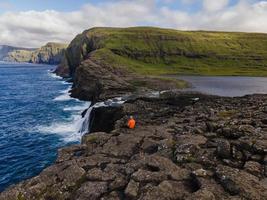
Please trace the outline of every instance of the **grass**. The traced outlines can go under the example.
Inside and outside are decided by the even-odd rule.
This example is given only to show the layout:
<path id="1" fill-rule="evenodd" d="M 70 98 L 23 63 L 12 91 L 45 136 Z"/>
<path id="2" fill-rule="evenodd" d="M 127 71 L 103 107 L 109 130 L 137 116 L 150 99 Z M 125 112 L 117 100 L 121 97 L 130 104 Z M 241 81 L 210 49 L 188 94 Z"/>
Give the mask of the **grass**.
<path id="1" fill-rule="evenodd" d="M 236 110 L 229 110 L 227 111 L 220 111 L 218 114 L 219 117 L 222 118 L 230 118 L 234 116 L 237 112 Z"/>
<path id="2" fill-rule="evenodd" d="M 176 84 L 176 88 L 179 89 L 180 87 L 180 89 L 189 87 L 190 85 L 189 83 L 183 80 L 173 79 L 175 78 L 163 77 L 157 77 L 160 79 L 164 81 L 165 82 L 174 82 Z"/>
<path id="3" fill-rule="evenodd" d="M 86 140 L 87 143 L 96 143 L 98 141 L 98 137 L 96 136 L 89 136 L 91 137 L 87 137 Z"/>
<path id="4" fill-rule="evenodd" d="M 26 200 L 26 199 L 22 193 L 19 193 L 17 197 L 17 200 Z"/>
<path id="5" fill-rule="evenodd" d="M 135 27 L 133 28 L 94 28 L 84 32 L 84 34 L 80 35 L 71 43 L 70 47 L 76 48 L 76 53 L 73 57 L 81 59 L 89 52 L 92 58 L 109 65 L 116 67 L 121 67 L 139 74 L 157 76 L 169 74 L 194 75 L 205 75 L 258 76 L 267 76 L 267 34 L 253 33 L 212 32 L 202 31 L 182 31 L 149 27 Z M 77 63 L 71 61 L 73 65 Z"/>

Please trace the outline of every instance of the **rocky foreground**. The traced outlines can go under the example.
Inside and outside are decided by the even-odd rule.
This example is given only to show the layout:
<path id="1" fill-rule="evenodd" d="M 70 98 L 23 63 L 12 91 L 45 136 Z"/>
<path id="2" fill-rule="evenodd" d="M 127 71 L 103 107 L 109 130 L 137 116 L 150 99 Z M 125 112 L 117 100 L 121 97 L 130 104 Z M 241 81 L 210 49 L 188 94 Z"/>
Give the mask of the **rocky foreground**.
<path id="1" fill-rule="evenodd" d="M 94 133 L 83 136 L 81 144 L 61 149 L 55 164 L 47 168 L 38 176 L 12 187 L 0 194 L 0 200 L 57 200 L 70 199 L 77 200 L 100 199 L 104 200 L 135 199 L 151 200 L 178 199 L 212 200 L 217 199 L 267 199 L 267 95 L 254 95 L 237 98 L 227 98 L 194 94 L 165 93 L 158 98 L 139 97 L 133 98 L 120 107 L 96 108 L 93 112 L 91 120 L 91 129 Z M 125 123 L 129 115 L 134 115 L 137 121 L 137 126 L 135 130 L 130 130 L 125 127 Z"/>

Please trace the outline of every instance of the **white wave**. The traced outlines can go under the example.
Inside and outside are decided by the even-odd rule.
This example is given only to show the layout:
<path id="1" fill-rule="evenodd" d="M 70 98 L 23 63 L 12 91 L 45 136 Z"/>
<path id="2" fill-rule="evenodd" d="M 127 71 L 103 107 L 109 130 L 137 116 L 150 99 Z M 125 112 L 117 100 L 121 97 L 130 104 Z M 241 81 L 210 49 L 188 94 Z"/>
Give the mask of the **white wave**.
<path id="1" fill-rule="evenodd" d="M 118 104 L 122 104 L 126 101 L 125 100 L 121 98 L 114 98 L 116 99 L 111 99 L 105 102 L 101 102 L 97 103 L 90 107 L 90 102 L 85 102 L 81 105 L 69 107 L 65 107 L 63 111 L 71 111 L 73 116 L 69 119 L 65 119 L 64 121 L 59 122 L 55 122 L 47 126 L 41 126 L 37 127 L 37 131 L 41 133 L 48 134 L 57 134 L 61 136 L 63 141 L 66 142 L 76 142 L 80 141 L 82 136 L 90 131 L 89 126 L 90 128 L 90 118 L 91 112 L 93 108 L 102 107 L 113 106 Z M 88 108 L 86 112 L 84 117 L 79 113 L 82 112 L 84 109 Z M 61 91 L 62 93 L 65 91 Z M 65 95 L 67 94 L 63 94 L 61 95 Z M 59 99 L 60 95 L 58 98 Z"/>
<path id="2" fill-rule="evenodd" d="M 81 140 L 82 134 L 78 132 L 81 126 L 82 115 L 73 115 L 71 120 L 69 121 L 59 122 L 55 122 L 50 125 L 46 126 L 41 126 L 37 127 L 37 131 L 44 134 L 56 134 L 61 136 L 63 141 L 66 142 L 77 142 Z"/>
<path id="3" fill-rule="evenodd" d="M 68 119 L 64 119 L 64 121 L 59 122 L 55 122 L 47 126 L 39 126 L 37 127 L 37 131 L 44 134 L 56 134 L 61 136 L 63 141 L 68 143 L 69 142 L 76 142 L 80 141 L 83 134 L 80 130 L 83 125 L 84 121 L 84 117 L 83 119 L 81 113 L 83 111 L 90 106 L 91 102 L 83 102 L 83 104 L 79 106 L 67 107 L 63 110 L 72 111 L 72 116 Z"/>
<path id="4" fill-rule="evenodd" d="M 60 82 L 65 85 L 72 85 L 72 83 L 70 82 L 64 81 Z"/>
<path id="5" fill-rule="evenodd" d="M 49 70 L 49 74 L 48 72 L 49 76 L 51 76 L 53 78 L 59 79 L 63 79 L 63 78 L 57 75 Z"/>
<path id="6" fill-rule="evenodd" d="M 59 92 L 62 94 L 54 98 L 54 101 L 68 101 L 72 99 L 75 99 L 70 96 L 70 92 L 71 86 L 66 89 Z"/>
<path id="7" fill-rule="evenodd" d="M 59 95 L 59 96 L 54 98 L 54 101 L 68 101 L 74 98 L 70 97 L 70 95 L 68 94 L 61 94 L 63 95 Z"/>
<path id="8" fill-rule="evenodd" d="M 62 110 L 67 111 L 80 111 L 84 110 L 88 108 L 90 104 L 88 106 L 88 103 L 83 104 L 85 105 L 75 106 L 70 107 L 66 107 Z"/>
<path id="9" fill-rule="evenodd" d="M 60 91 L 61 94 L 69 94 L 70 92 L 71 87 L 70 85 L 67 89 L 63 90 Z"/>

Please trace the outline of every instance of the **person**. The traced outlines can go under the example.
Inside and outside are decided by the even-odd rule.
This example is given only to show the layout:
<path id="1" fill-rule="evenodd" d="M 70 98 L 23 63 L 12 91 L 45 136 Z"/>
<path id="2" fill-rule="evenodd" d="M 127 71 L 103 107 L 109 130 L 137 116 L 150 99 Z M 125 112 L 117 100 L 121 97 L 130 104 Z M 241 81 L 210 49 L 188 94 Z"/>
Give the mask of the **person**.
<path id="1" fill-rule="evenodd" d="M 128 121 L 127 125 L 129 129 L 134 129 L 135 128 L 136 122 L 133 117 L 134 116 L 130 116 L 129 120 Z"/>

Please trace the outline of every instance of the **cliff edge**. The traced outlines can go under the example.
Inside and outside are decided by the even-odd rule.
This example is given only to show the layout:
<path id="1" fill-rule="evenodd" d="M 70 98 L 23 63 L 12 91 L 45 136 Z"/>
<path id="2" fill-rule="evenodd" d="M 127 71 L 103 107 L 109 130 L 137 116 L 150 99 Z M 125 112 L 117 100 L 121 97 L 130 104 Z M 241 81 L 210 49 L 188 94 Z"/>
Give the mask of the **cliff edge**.
<path id="1" fill-rule="evenodd" d="M 178 200 L 219 200 L 223 199 L 242 200 L 256 200 L 267 199 L 267 95 L 253 95 L 231 98 L 173 91 L 150 93 L 151 91 L 169 89 L 180 87 L 184 83 L 158 77 L 160 75 L 177 72 L 192 72 L 204 74 L 213 72 L 217 74 L 234 72 L 240 74 L 266 73 L 266 34 L 258 34 L 203 32 L 188 32 L 151 28 L 130 28 L 126 29 L 106 28 L 95 28 L 78 35 L 67 48 L 64 59 L 56 72 L 60 74 L 71 76 L 74 81 L 72 96 L 94 102 L 124 95 L 129 95 L 126 102 L 121 106 L 93 108 L 90 118 L 90 132 L 82 137 L 81 144 L 59 149 L 57 161 L 37 176 L 10 187 L 0 194 L 0 200 L 87 200 Z M 125 125 L 130 115 L 134 116 L 137 122 L 136 129 L 130 130 Z M 248 67 L 255 63 L 254 68 Z"/>
<path id="2" fill-rule="evenodd" d="M 179 31 L 175 30 L 146 27 L 136 27 L 134 28 L 93 28 L 85 31 L 77 36 L 70 44 L 66 50 L 65 57 L 57 70 L 58 75 L 68 76 L 69 74 L 74 80 L 73 96 L 84 100 L 101 99 L 112 97 L 111 93 L 126 92 L 133 91 L 136 87 L 145 86 L 155 89 L 168 89 L 173 88 L 166 83 L 157 85 L 155 80 L 150 82 L 152 76 L 157 76 L 172 74 L 209 75 L 232 75 L 267 76 L 267 34 L 245 33 L 216 32 L 198 31 Z M 184 87 L 185 83 L 177 83 L 180 87 Z M 161 85 L 161 88 L 154 87 Z"/>
<path id="3" fill-rule="evenodd" d="M 45 169 L 40 175 L 11 187 L 0 194 L 0 200 L 107 200 L 213 200 L 230 199 L 262 200 L 267 198 L 267 137 L 266 133 L 267 125 L 267 95 L 254 95 L 236 98 L 226 98 L 194 94 L 172 93 L 164 93 L 158 98 L 139 97 L 130 100 L 120 107 L 103 107 L 95 109 L 93 113 L 93 128 L 91 133 L 83 136 L 81 144 L 60 149 L 56 163 Z M 134 115 L 138 123 L 134 130 L 129 130 L 124 126 L 129 115 Z M 113 121 L 112 129 L 108 130 L 103 125 L 108 124 Z"/>

